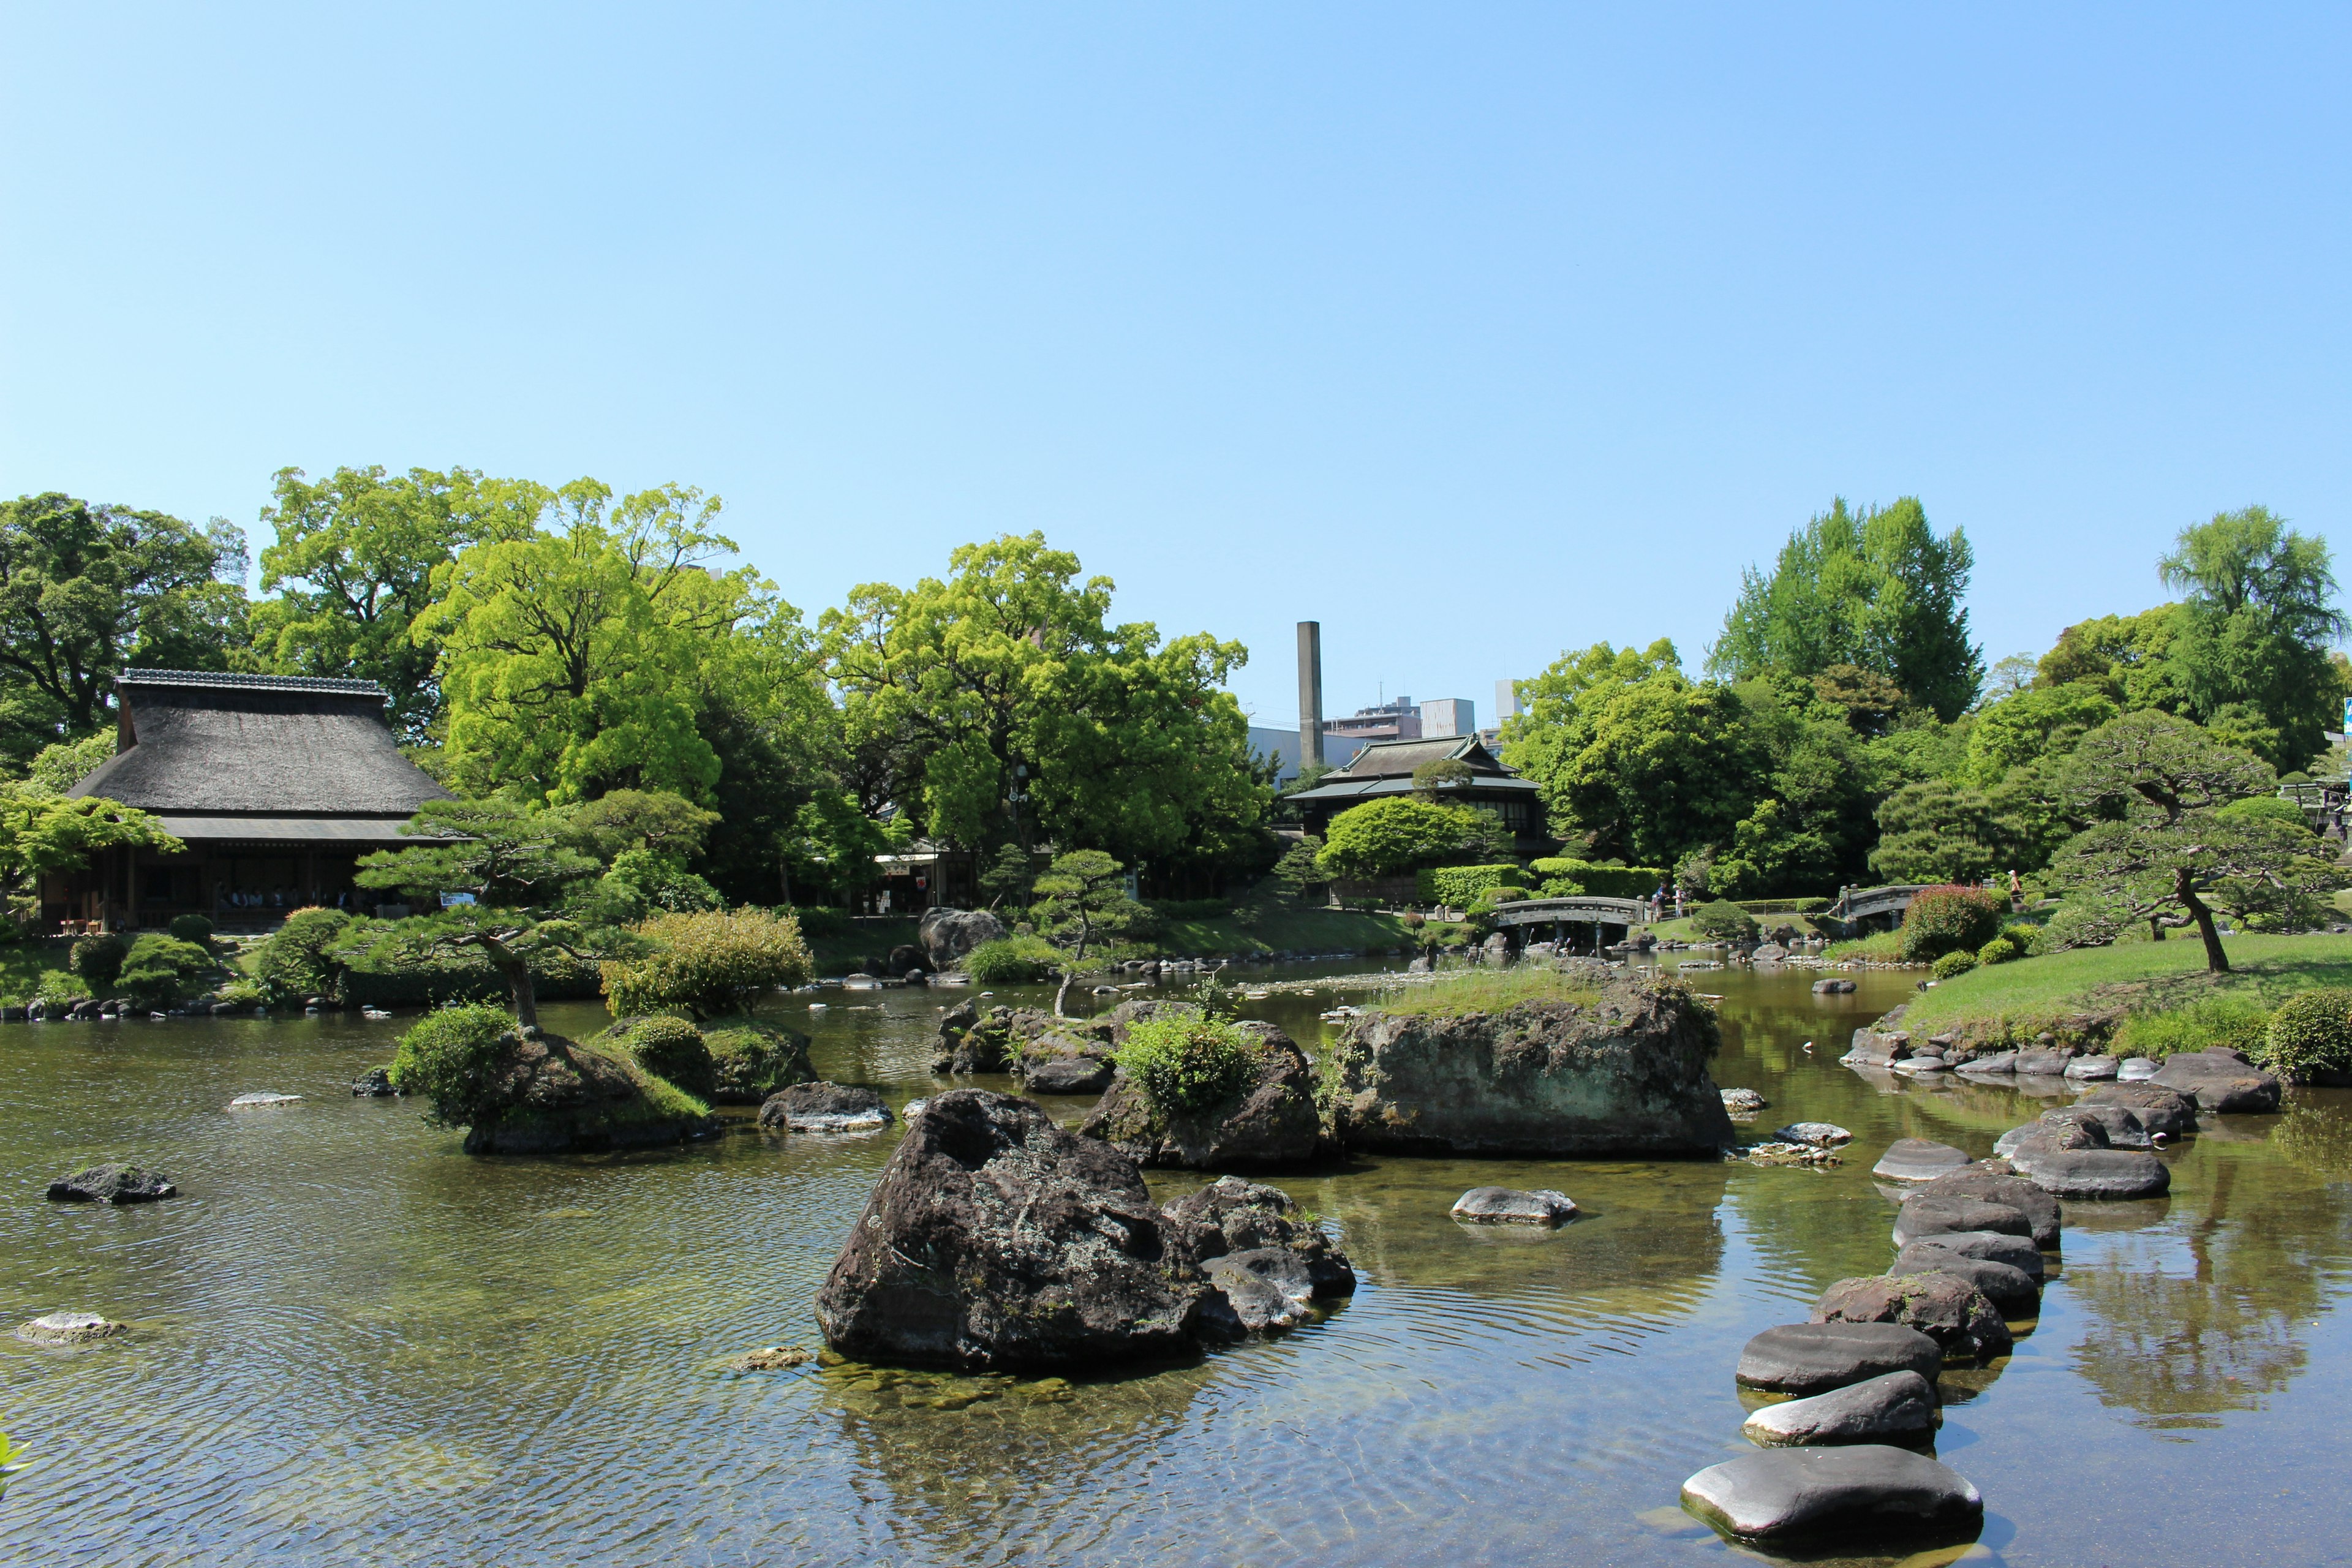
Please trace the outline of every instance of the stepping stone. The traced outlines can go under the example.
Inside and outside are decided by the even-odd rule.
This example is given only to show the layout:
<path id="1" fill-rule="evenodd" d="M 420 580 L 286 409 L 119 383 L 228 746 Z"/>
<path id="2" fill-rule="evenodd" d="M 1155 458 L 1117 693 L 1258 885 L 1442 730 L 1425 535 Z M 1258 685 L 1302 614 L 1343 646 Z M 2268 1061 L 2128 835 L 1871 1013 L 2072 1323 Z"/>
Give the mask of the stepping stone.
<path id="1" fill-rule="evenodd" d="M 2119 1065 L 2116 1058 L 2103 1056 L 2078 1057 L 2067 1064 L 2063 1076 L 2072 1079 L 2088 1080 L 2112 1079 L 2116 1077 Z"/>
<path id="2" fill-rule="evenodd" d="M 262 1091 L 237 1095 L 229 1103 L 229 1109 L 245 1109 L 282 1105 L 296 1102 L 301 1100 L 302 1096 Z"/>
<path id="3" fill-rule="evenodd" d="M 1759 1091 L 1745 1088 L 1724 1089 L 1719 1091 L 1724 1107 L 1727 1114 L 1736 1118 L 1755 1116 L 1767 1108 L 1768 1100 Z"/>
<path id="4" fill-rule="evenodd" d="M 110 1163 L 95 1166 L 51 1183 L 45 1194 L 49 1200 L 69 1202 L 103 1202 L 119 1205 L 163 1200 L 178 1195 L 178 1188 L 163 1173 L 127 1163 Z"/>
<path id="5" fill-rule="evenodd" d="M 1813 1146 L 1819 1148 L 1834 1148 L 1851 1142 L 1853 1134 L 1844 1128 L 1831 1123 L 1817 1121 L 1802 1121 L 1780 1128 L 1773 1136 L 1780 1141 Z"/>
<path id="6" fill-rule="evenodd" d="M 1575 1218 L 1579 1210 L 1575 1203 L 1564 1194 L 1553 1190 L 1528 1191 L 1497 1186 L 1474 1188 L 1462 1195 L 1449 1212 L 1459 1222 L 1486 1225 L 1509 1225 L 1556 1228 Z"/>
<path id="7" fill-rule="evenodd" d="M 2176 1089 L 2146 1081 L 2118 1082 L 2090 1090 L 2074 1107 L 2078 1110 L 2098 1107 L 2117 1107 L 2130 1111 L 2147 1132 L 2176 1137 L 2191 1136 L 2197 1131 L 2197 1100 Z"/>
<path id="8" fill-rule="evenodd" d="M 2141 1081 L 2154 1078 L 2160 1069 L 2162 1064 L 2150 1058 L 2134 1057 L 2122 1058 L 2118 1061 L 2117 1080 L 2124 1082 Z"/>
<path id="9" fill-rule="evenodd" d="M 1742 1386 L 1800 1395 L 1822 1394 L 1894 1372 L 1909 1370 L 1932 1382 L 1939 1373 L 1944 1352 L 1933 1339 L 1912 1329 L 1891 1323 L 1805 1323 L 1770 1328 L 1752 1338 L 1743 1350 L 1735 1376 Z"/>
<path id="10" fill-rule="evenodd" d="M 1937 1179 L 1913 1191 L 1922 1196 L 1974 1198 L 2008 1205 L 2021 1212 L 2030 1222 L 2032 1237 L 2039 1248 L 2054 1249 L 2060 1245 L 2063 1211 L 2057 1199 L 2021 1177 L 1974 1166 Z"/>
<path id="11" fill-rule="evenodd" d="M 837 1133 L 876 1131 L 891 1124 L 893 1118 L 877 1093 L 869 1089 L 819 1081 L 792 1086 L 769 1097 L 761 1105 L 757 1120 L 759 1126 L 798 1132 Z"/>
<path id="12" fill-rule="evenodd" d="M 2169 1191 L 2169 1170 L 2153 1154 L 2137 1151 L 2107 1149 L 2049 1150 L 2029 1145 L 2011 1156 L 2011 1163 L 2032 1182 L 2060 1197 L 2101 1200 L 2125 1200 L 2160 1196 Z"/>
<path id="13" fill-rule="evenodd" d="M 2036 1047 L 2019 1050 L 2013 1071 L 2021 1076 L 2062 1076 L 2071 1058 L 2067 1053 L 2052 1047 Z"/>
<path id="14" fill-rule="evenodd" d="M 2121 1104 L 2077 1102 L 2074 1106 L 2044 1113 L 2044 1122 L 2071 1121 L 2080 1123 L 2095 1121 L 2103 1129 L 2107 1147 L 2147 1149 L 2154 1147 L 2149 1132 L 2134 1110 Z"/>
<path id="15" fill-rule="evenodd" d="M 2200 1111 L 2211 1114 L 2269 1113 L 2279 1109 L 2281 1086 L 2279 1079 L 2252 1065 L 2235 1053 L 2221 1050 L 2173 1055 L 2148 1081 L 2180 1091 L 2195 1100 Z"/>
<path id="16" fill-rule="evenodd" d="M 2012 1049 L 1979 1057 L 1959 1064 L 1958 1070 L 1964 1074 L 1999 1076 L 2013 1075 L 2016 1069 L 2018 1053 Z"/>
<path id="17" fill-rule="evenodd" d="M 1732 1536 L 1756 1542 L 1867 1531 L 1874 1552 L 1884 1540 L 1965 1532 L 1981 1524 L 1984 1505 L 1976 1488 L 1945 1465 L 1906 1449 L 1883 1444 L 1782 1449 L 1746 1456 L 1702 1470 L 1685 1482 L 1681 1496 L 1685 1509 Z"/>
<path id="18" fill-rule="evenodd" d="M 1994 1232 L 2031 1238 L 2033 1226 L 2026 1215 L 2014 1205 L 1966 1196 L 1918 1194 L 1906 1199 L 1900 1205 L 1892 1237 L 1898 1248 L 1927 1235 L 1951 1233 Z"/>
<path id="19" fill-rule="evenodd" d="M 2001 1312 L 1969 1280 L 1949 1271 L 1935 1270 L 1920 1274 L 1840 1279 L 1825 1291 L 1810 1315 L 1815 1323 L 1895 1324 L 1918 1331 L 1938 1343 L 1946 1359 L 1984 1364 L 2011 1352 L 2013 1339 Z"/>
<path id="20" fill-rule="evenodd" d="M 126 1325 L 107 1320 L 97 1314 L 85 1312 L 58 1311 L 47 1314 L 20 1326 L 16 1331 L 19 1338 L 37 1344 L 63 1345 L 84 1343 L 120 1335 L 127 1331 Z"/>
<path id="21" fill-rule="evenodd" d="M 1887 1271 L 1890 1276 L 1947 1272 L 1969 1281 L 1990 1301 L 2005 1321 L 2031 1319 L 2038 1315 L 2041 1293 L 2035 1279 L 2012 1264 L 1967 1257 L 1950 1249 L 1924 1245 L 1905 1247 Z"/>
<path id="22" fill-rule="evenodd" d="M 1923 1139 L 1905 1139 L 1896 1141 L 1873 1168 L 1873 1174 L 1893 1180 L 1927 1182 L 1969 1164 L 1969 1156 L 1963 1151 L 1943 1143 Z"/>
<path id="23" fill-rule="evenodd" d="M 1765 1447 L 1835 1444 L 1920 1442 L 1932 1435 L 1940 1418 L 1937 1395 L 1932 1386 L 1916 1373 L 1902 1370 L 1823 1394 L 1765 1406 L 1748 1416 L 1741 1430 L 1750 1440 Z"/>
<path id="24" fill-rule="evenodd" d="M 2040 1248 L 2024 1237 L 1998 1233 L 1974 1232 L 1970 1233 L 1941 1233 L 1920 1237 L 1903 1249 L 1906 1254 L 1925 1249 L 1948 1252 L 1956 1256 L 2006 1263 L 2038 1281 L 2043 1278 L 2047 1268 Z"/>
<path id="25" fill-rule="evenodd" d="M 1911 1075 L 1927 1075 L 1949 1070 L 1951 1064 L 1943 1057 L 1933 1055 L 1920 1055 L 1901 1059 L 1892 1064 L 1892 1069 L 1896 1072 Z"/>

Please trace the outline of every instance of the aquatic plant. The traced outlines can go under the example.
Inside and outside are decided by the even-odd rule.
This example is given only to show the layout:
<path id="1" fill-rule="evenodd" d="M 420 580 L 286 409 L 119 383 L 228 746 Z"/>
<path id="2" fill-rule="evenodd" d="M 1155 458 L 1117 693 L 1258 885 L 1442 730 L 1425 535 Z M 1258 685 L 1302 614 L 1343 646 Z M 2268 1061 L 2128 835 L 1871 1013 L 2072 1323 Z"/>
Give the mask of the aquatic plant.
<path id="1" fill-rule="evenodd" d="M 0 1495 L 5 1495 L 8 1481 L 16 1474 L 27 1467 L 22 1458 L 28 1450 L 22 1445 L 12 1442 L 4 1431 L 0 1431 Z"/>

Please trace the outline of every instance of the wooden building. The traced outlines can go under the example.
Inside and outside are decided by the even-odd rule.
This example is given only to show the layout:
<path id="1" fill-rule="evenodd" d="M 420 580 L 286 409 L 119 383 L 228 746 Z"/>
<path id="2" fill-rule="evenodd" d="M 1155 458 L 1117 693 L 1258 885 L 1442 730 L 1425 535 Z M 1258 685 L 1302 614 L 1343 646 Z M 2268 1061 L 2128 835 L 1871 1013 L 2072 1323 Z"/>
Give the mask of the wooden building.
<path id="1" fill-rule="evenodd" d="M 1514 836 L 1516 851 L 1523 856 L 1549 853 L 1554 842 L 1547 836 L 1538 784 L 1509 770 L 1475 736 L 1383 741 L 1366 744 L 1345 766 L 1324 774 L 1313 788 L 1286 798 L 1298 808 L 1305 831 L 1320 837 L 1335 816 L 1366 801 L 1414 795 L 1413 772 L 1433 762 L 1455 760 L 1470 769 L 1468 780 L 1441 788 L 1435 797 L 1445 803 L 1476 806 L 1495 812 Z"/>
<path id="2" fill-rule="evenodd" d="M 398 829 L 425 803 L 448 794 L 402 754 L 383 718 L 388 693 L 371 681 L 134 668 L 117 677 L 118 753 L 70 788 L 70 795 L 105 797 L 153 815 L 188 847 L 175 856 L 145 849 L 107 851 L 87 871 L 44 880 L 41 918 L 52 930 L 62 921 L 102 921 L 111 931 L 163 926 L 177 914 L 199 911 L 225 926 L 264 926 L 305 905 L 374 908 L 379 896 L 352 887 L 353 862 L 363 854 L 407 843 Z"/>

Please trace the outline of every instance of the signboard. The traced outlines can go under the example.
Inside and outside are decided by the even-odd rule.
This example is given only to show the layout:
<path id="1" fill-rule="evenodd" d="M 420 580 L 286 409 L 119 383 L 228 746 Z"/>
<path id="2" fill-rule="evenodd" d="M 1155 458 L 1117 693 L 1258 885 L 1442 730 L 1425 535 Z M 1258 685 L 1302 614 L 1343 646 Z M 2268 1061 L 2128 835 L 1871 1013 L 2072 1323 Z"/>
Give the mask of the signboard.
<path id="1" fill-rule="evenodd" d="M 469 892 L 445 892 L 439 895 L 440 905 L 445 909 L 464 906 L 473 906 L 477 901 L 476 895 Z"/>

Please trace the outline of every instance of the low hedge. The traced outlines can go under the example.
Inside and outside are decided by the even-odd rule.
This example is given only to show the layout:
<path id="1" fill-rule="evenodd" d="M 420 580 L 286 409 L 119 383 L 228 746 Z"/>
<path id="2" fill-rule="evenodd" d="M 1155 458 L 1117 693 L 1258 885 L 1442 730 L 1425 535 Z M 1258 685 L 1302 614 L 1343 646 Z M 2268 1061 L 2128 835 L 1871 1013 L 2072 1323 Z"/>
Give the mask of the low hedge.
<path id="1" fill-rule="evenodd" d="M 1554 857 L 1533 860 L 1530 869 L 1539 877 L 1574 883 L 1584 895 L 1624 899 L 1648 899 L 1663 884 L 1672 888 L 1673 879 L 1669 871 L 1654 867 L 1605 866 L 1580 859 Z"/>
<path id="2" fill-rule="evenodd" d="M 1484 891 L 1505 883 L 1523 881 L 1525 874 L 1517 864 L 1499 864 L 1425 868 L 1415 874 L 1415 893 L 1420 901 L 1456 908 L 1467 905 Z"/>

